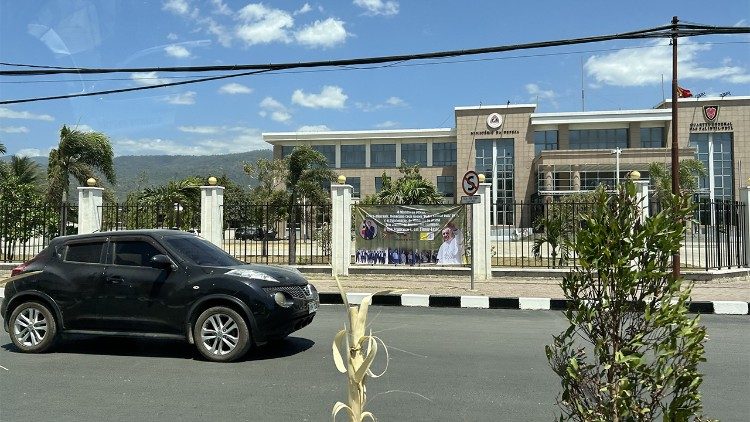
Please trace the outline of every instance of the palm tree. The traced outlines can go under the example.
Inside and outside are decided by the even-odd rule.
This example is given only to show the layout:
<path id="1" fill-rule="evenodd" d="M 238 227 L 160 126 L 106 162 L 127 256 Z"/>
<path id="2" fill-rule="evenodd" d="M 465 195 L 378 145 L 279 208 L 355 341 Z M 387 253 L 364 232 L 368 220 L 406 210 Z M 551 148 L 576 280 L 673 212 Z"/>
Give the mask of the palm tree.
<path id="1" fill-rule="evenodd" d="M 419 172 L 419 166 L 407 166 L 403 164 L 399 169 L 403 176 L 394 181 L 383 172 L 383 182 L 381 190 L 374 199 L 377 203 L 384 204 L 412 205 L 425 204 L 441 204 L 444 198 L 437 190 L 431 182 L 423 178 Z"/>
<path id="2" fill-rule="evenodd" d="M 54 203 L 66 203 L 68 199 L 68 193 L 71 175 L 82 185 L 87 179 L 95 176 L 94 170 L 98 170 L 111 183 L 115 183 L 116 179 L 113 161 L 113 154 L 111 145 L 107 136 L 98 132 L 84 132 L 68 128 L 65 124 L 61 129 L 58 148 L 51 150 L 49 155 L 48 174 L 48 198 Z"/>
<path id="3" fill-rule="evenodd" d="M 6 153 L 7 151 L 5 145 L 2 143 L 0 143 L 0 155 L 2 155 Z"/>
<path id="4" fill-rule="evenodd" d="M 39 180 L 39 165 L 28 157 L 12 156 L 10 163 L 1 163 L 0 168 L 0 178 L 8 180 L 13 180 L 15 185 L 36 185 Z"/>

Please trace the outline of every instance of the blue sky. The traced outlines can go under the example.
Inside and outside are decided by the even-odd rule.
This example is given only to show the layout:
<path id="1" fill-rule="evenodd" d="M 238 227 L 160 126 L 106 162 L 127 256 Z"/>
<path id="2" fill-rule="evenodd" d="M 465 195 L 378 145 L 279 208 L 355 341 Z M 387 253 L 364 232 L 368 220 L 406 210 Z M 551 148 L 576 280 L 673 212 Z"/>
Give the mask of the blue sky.
<path id="1" fill-rule="evenodd" d="M 621 41 L 400 64 L 372 69 L 324 69 L 286 72 L 120 94 L 0 106 L 0 139 L 10 154 L 45 155 L 56 145 L 62 124 L 103 132 L 111 138 L 116 155 L 186 154 L 195 155 L 231 153 L 270 147 L 261 140 L 262 132 L 309 130 L 360 130 L 453 127 L 453 107 L 484 104 L 537 103 L 539 112 L 566 112 L 582 110 L 581 89 L 585 90 L 585 111 L 651 108 L 669 94 L 671 75 L 671 48 L 666 40 L 652 41 Z M 69 67 L 149 67 L 318 61 L 484 47 L 618 33 L 668 24 L 675 14 L 681 21 L 721 26 L 750 26 L 750 0 L 714 1 L 527 1 L 523 2 L 420 0 L 265 1 L 197 0 L 136 1 L 122 0 L 55 0 L 23 2 L 0 0 L 0 62 Z M 750 35 L 698 37 L 680 40 L 680 85 L 696 93 L 750 96 Z M 158 73 L 0 77 L 0 99 L 4 100 L 133 87 L 206 75 Z"/>

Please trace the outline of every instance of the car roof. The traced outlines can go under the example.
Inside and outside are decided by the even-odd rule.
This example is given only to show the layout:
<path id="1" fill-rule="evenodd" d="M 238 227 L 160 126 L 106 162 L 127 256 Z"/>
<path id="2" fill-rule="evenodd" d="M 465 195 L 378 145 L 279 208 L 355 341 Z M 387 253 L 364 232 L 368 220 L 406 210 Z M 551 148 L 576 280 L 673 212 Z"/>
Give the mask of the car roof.
<path id="1" fill-rule="evenodd" d="M 178 230 L 160 229 L 139 229 L 137 230 L 129 230 L 109 231 L 75 235 L 61 236 L 53 239 L 58 242 L 64 242 L 74 240 L 96 239 L 113 237 L 134 236 L 148 236 L 158 238 L 169 236 L 194 236 L 196 235 Z"/>

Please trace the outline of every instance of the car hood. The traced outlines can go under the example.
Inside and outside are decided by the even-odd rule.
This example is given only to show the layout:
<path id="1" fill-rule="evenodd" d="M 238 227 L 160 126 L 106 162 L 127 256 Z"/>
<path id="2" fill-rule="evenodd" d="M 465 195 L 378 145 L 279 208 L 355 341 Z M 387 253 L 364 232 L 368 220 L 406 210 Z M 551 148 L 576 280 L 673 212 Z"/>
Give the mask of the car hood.
<path id="1" fill-rule="evenodd" d="M 309 283 L 298 270 L 294 269 L 277 266 L 252 264 L 242 265 L 224 267 L 203 267 L 203 270 L 215 274 L 224 274 L 227 276 L 237 277 L 256 281 L 261 287 L 274 286 L 305 285 Z"/>

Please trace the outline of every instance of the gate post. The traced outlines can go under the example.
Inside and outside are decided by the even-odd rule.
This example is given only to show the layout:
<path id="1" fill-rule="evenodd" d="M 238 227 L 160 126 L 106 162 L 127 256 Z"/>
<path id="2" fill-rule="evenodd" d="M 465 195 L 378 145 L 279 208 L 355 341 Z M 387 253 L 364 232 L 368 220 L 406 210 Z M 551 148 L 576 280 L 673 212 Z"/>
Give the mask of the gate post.
<path id="1" fill-rule="evenodd" d="M 348 276 L 349 271 L 351 248 L 351 227 L 352 221 L 351 200 L 353 187 L 350 185 L 346 185 L 346 177 L 342 175 L 337 178 L 338 184 L 331 184 L 331 267 L 333 276 L 339 275 Z"/>
<path id="2" fill-rule="evenodd" d="M 224 191 L 226 189 L 222 186 L 216 186 L 217 181 L 215 177 L 210 177 L 208 181 L 210 186 L 201 186 L 201 207 L 200 211 L 201 219 L 201 236 L 221 248 L 223 247 L 223 238 L 222 234 L 223 226 L 223 207 Z"/>
<path id="3" fill-rule="evenodd" d="M 750 266 L 750 177 L 746 182 L 746 186 L 740 189 L 740 201 L 744 206 L 742 214 L 740 217 L 742 228 L 742 234 L 744 241 L 744 249 L 745 265 L 746 267 Z"/>
<path id="4" fill-rule="evenodd" d="M 78 234 L 85 234 L 97 232 L 101 230 L 102 218 L 103 188 L 95 187 L 96 180 L 90 177 L 87 181 L 88 187 L 77 187 L 78 193 L 79 216 L 78 227 Z M 65 235 L 65 230 L 60 234 Z M 68 223 L 63 222 L 64 226 Z"/>
<path id="5" fill-rule="evenodd" d="M 486 281 L 492 279 L 492 263 L 490 233 L 491 229 L 490 220 L 490 208 L 491 197 L 490 193 L 491 183 L 484 183 L 480 174 L 480 183 L 476 195 L 479 195 L 481 203 L 476 204 L 472 204 L 472 254 L 471 258 L 472 274 L 472 289 L 475 281 Z"/>

